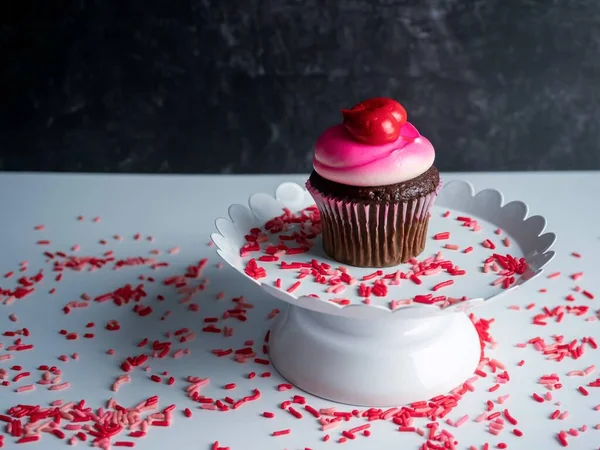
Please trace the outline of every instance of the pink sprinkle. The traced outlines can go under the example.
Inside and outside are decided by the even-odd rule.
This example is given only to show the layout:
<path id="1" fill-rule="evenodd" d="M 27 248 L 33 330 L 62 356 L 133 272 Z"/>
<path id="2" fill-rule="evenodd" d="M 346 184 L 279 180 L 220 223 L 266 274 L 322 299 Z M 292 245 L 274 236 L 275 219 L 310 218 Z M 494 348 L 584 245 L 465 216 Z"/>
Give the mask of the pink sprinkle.
<path id="1" fill-rule="evenodd" d="M 62 390 L 70 388 L 70 383 L 68 382 L 64 382 L 64 383 L 52 386 L 48 389 L 52 391 Z"/>
<path id="2" fill-rule="evenodd" d="M 479 423 L 480 422 L 485 421 L 483 420 L 487 419 L 487 414 L 488 413 L 484 412 L 476 418 L 475 417 L 475 422 Z"/>
<path id="3" fill-rule="evenodd" d="M 466 423 L 469 418 L 469 416 L 467 415 L 465 415 L 458 420 L 457 420 L 454 426 L 457 427 L 459 427 L 465 423 Z"/>
<path id="4" fill-rule="evenodd" d="M 342 292 L 345 291 L 346 287 L 342 284 L 340 283 L 339 285 L 335 287 L 332 291 L 335 294 L 337 294 Z"/>
<path id="5" fill-rule="evenodd" d="M 496 235 L 500 235 L 502 232 L 503 231 L 499 228 L 498 227 L 495 231 L 495 232 Z"/>
<path id="6" fill-rule="evenodd" d="M 445 244 L 444 247 L 445 249 L 454 250 L 458 250 L 459 248 L 459 246 L 454 244 Z"/>
<path id="7" fill-rule="evenodd" d="M 17 322 L 18 320 L 17 316 L 14 313 L 9 315 L 9 319 L 13 322 Z"/>
<path id="8" fill-rule="evenodd" d="M 492 249 L 496 249 L 496 245 L 489 239 L 487 239 L 481 244 L 486 248 Z"/>
<path id="9" fill-rule="evenodd" d="M 99 221 L 101 220 L 100 217 L 95 217 L 91 220 L 95 223 L 101 222 Z"/>
<path id="10" fill-rule="evenodd" d="M 502 396 L 498 397 L 497 401 L 499 404 L 503 404 L 505 400 L 506 400 L 511 396 L 507 394 L 507 395 Z"/>
<path id="11" fill-rule="evenodd" d="M 176 254 L 180 252 L 180 248 L 179 247 L 176 247 L 172 248 L 168 250 L 168 254 L 172 254 L 170 255 Z"/>
<path id="12" fill-rule="evenodd" d="M 28 385 L 25 385 L 18 388 L 17 388 L 16 392 L 19 393 L 34 390 L 35 388 L 36 387 L 32 384 Z"/>
<path id="13" fill-rule="evenodd" d="M 503 240 L 503 243 L 505 247 L 511 247 L 511 242 L 509 238 L 507 237 L 506 236 Z"/>

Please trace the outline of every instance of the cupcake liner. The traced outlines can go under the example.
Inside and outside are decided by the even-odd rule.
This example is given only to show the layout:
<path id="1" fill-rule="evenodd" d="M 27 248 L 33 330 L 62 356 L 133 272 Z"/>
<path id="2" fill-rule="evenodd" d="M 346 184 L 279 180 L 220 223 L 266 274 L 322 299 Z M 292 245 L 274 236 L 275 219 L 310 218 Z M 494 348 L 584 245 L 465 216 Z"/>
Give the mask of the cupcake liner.
<path id="1" fill-rule="evenodd" d="M 427 195 L 409 201 L 385 204 L 373 204 L 343 200 L 326 195 L 307 182 L 306 186 L 321 213 L 322 235 L 324 251 L 332 258 L 341 263 L 359 267 L 385 267 L 392 266 L 405 262 L 421 253 L 425 247 L 429 214 L 439 189 Z"/>

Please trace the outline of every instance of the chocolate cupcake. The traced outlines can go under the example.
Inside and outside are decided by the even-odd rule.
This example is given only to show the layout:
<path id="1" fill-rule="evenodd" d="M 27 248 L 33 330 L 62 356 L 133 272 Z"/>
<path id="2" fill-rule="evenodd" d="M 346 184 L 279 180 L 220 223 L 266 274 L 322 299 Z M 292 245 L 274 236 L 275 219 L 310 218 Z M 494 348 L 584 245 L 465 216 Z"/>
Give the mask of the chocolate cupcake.
<path id="1" fill-rule="evenodd" d="M 306 185 L 321 213 L 323 246 L 326 253 L 340 263 L 361 267 L 386 267 L 405 262 L 424 251 L 430 210 L 440 186 L 439 172 L 433 165 L 435 154 L 433 147 L 427 139 L 419 134 L 415 127 L 406 121 L 406 110 L 396 101 L 382 97 L 365 101 L 348 110 L 342 110 L 345 123 L 328 128 L 317 140 L 313 162 L 313 170 Z"/>

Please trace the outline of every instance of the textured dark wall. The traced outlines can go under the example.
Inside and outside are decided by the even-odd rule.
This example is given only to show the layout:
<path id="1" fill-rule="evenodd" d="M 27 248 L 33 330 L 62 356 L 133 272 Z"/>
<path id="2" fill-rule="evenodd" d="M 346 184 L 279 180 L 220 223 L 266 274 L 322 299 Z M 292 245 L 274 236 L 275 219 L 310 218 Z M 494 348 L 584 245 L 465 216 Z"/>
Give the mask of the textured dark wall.
<path id="1" fill-rule="evenodd" d="M 527 170 L 600 168 L 600 0 L 330 0 L 204 0 L 172 1 L 140 0 L 20 1 L 5 0 L 0 7 L 0 170 L 26 170 L 150 172 L 308 172 L 313 142 L 324 128 L 341 120 L 338 110 L 370 96 L 391 96 L 403 102 L 411 120 L 435 144 L 438 167 L 443 170 Z"/>

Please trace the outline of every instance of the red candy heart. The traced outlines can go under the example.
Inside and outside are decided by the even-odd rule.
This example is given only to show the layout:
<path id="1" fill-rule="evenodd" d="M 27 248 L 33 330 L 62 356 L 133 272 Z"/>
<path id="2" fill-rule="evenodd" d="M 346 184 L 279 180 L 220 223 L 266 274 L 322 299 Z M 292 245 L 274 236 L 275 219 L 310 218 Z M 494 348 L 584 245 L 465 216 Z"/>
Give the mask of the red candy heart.
<path id="1" fill-rule="evenodd" d="M 370 145 L 379 145 L 393 142 L 399 138 L 401 127 L 406 123 L 407 117 L 406 111 L 400 103 L 388 98 L 374 98 L 362 102 L 349 109 L 341 109 L 344 119 L 343 123 L 346 128 L 357 141 Z"/>

